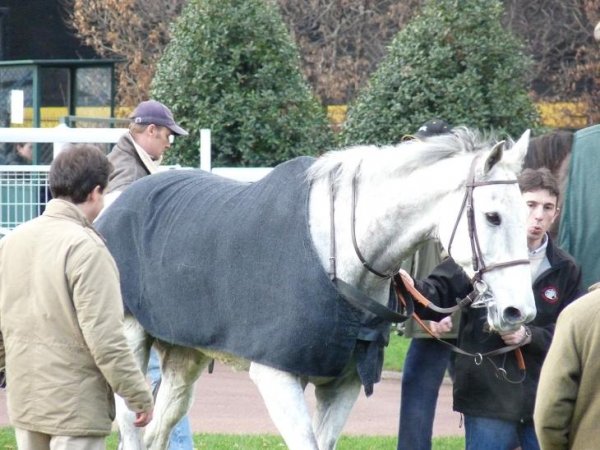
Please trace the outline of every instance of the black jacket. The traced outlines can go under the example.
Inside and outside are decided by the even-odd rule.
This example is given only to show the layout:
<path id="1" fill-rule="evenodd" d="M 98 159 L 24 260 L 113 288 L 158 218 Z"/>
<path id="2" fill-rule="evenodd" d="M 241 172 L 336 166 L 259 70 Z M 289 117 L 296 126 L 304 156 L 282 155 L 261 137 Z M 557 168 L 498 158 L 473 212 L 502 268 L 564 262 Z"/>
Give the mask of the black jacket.
<path id="1" fill-rule="evenodd" d="M 529 324 L 532 334 L 531 343 L 522 347 L 526 368 L 525 379 L 521 382 L 513 382 L 522 378 L 513 352 L 485 359 L 481 365 L 477 365 L 472 357 L 455 354 L 454 410 L 467 415 L 514 421 L 532 421 L 536 392 L 542 364 L 551 342 L 557 318 L 564 307 L 583 294 L 581 286 L 581 271 L 570 255 L 558 248 L 549 240 L 546 253 L 551 267 L 538 277 L 533 286 L 537 312 L 535 319 Z M 447 307 L 452 305 L 456 298 L 462 298 L 471 291 L 470 281 L 463 270 L 449 257 L 437 267 L 429 277 L 416 282 L 417 288 L 434 303 Z M 459 328 L 458 346 L 471 353 L 483 353 L 506 346 L 498 334 L 487 332 L 486 308 L 467 308 L 463 312 Z M 498 367 L 504 368 L 509 381 L 498 375 Z"/>

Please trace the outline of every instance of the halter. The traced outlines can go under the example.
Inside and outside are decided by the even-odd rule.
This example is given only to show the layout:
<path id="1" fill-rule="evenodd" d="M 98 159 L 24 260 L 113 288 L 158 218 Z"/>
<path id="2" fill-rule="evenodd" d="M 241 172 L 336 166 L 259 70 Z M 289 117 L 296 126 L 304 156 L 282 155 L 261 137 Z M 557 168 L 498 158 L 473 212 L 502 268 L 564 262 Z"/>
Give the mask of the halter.
<path id="1" fill-rule="evenodd" d="M 503 180 L 475 181 L 475 168 L 478 158 L 474 158 L 471 165 L 462 203 L 455 222 L 448 247 L 448 252 L 451 256 L 451 248 L 462 214 L 466 211 L 468 230 L 472 253 L 472 263 L 475 273 L 471 281 L 474 291 L 451 308 L 442 308 L 433 304 L 413 288 L 409 288 L 402 280 L 397 269 L 389 273 L 384 273 L 377 270 L 364 258 L 358 246 L 355 229 L 358 167 L 352 179 L 351 234 L 354 250 L 362 265 L 370 272 L 383 279 L 392 278 L 398 306 L 402 304 L 406 308 L 407 316 L 400 314 L 375 301 L 354 287 L 337 278 L 335 271 L 335 239 L 334 212 L 335 189 L 330 178 L 330 212 L 331 216 L 330 277 L 346 300 L 356 307 L 366 310 L 391 322 L 402 322 L 412 316 L 429 334 L 458 353 L 472 357 L 477 365 L 481 364 L 484 358 L 491 360 L 491 356 L 504 355 L 514 350 L 522 374 L 521 379 L 514 381 L 509 379 L 503 367 L 496 367 L 498 375 L 510 382 L 519 383 L 524 380 L 525 368 L 523 357 L 518 345 L 507 346 L 485 353 L 469 353 L 452 344 L 435 337 L 427 327 L 414 312 L 413 298 L 428 308 L 441 313 L 451 313 L 466 306 L 477 307 L 489 307 L 493 297 L 489 293 L 489 289 L 482 277 L 484 273 L 516 265 L 531 264 L 528 259 L 513 260 L 485 265 L 476 228 L 473 193 L 476 187 L 506 184 L 516 184 L 518 180 Z"/>
<path id="2" fill-rule="evenodd" d="M 474 287 L 474 291 L 478 293 L 477 297 L 473 301 L 472 307 L 481 307 L 489 304 L 491 297 L 488 293 L 489 288 L 482 278 L 484 273 L 516 265 L 530 264 L 529 259 L 522 259 L 496 263 L 485 264 L 478 237 L 475 218 L 474 201 L 473 195 L 475 188 L 483 186 L 510 184 L 516 184 L 518 180 L 503 180 L 475 181 L 475 168 L 478 158 L 474 158 L 470 168 L 468 182 L 465 187 L 465 194 L 455 222 L 448 247 L 450 257 L 452 244 L 463 213 L 466 209 L 469 238 L 472 252 L 472 263 L 475 273 L 471 281 Z M 352 241 L 356 255 L 366 269 L 380 278 L 391 278 L 399 271 L 397 270 L 387 273 L 380 272 L 367 262 L 360 250 L 357 243 L 355 228 L 355 223 L 358 169 L 353 176 L 352 185 L 351 228 Z"/>
<path id="3" fill-rule="evenodd" d="M 478 292 L 477 298 L 473 302 L 472 307 L 485 307 L 492 301 L 492 297 L 488 293 L 489 288 L 482 277 L 484 273 L 516 265 L 530 264 L 529 259 L 522 259 L 496 263 L 492 263 L 487 266 L 484 260 L 478 237 L 475 218 L 474 201 L 473 195 L 475 188 L 483 186 L 510 184 L 516 184 L 518 180 L 503 180 L 475 181 L 475 166 L 478 158 L 475 158 L 471 165 L 469 175 L 469 181 L 465 187 L 465 194 L 455 222 L 447 250 L 451 257 L 451 249 L 462 214 L 466 210 L 469 238 L 471 246 L 472 256 L 472 265 L 475 273 L 471 281 L 474 287 L 474 291 Z"/>
<path id="4" fill-rule="evenodd" d="M 448 252 L 451 256 L 451 247 L 463 213 L 466 212 L 469 237 L 472 253 L 472 262 L 475 273 L 471 281 L 475 290 L 471 294 L 451 308 L 440 308 L 430 302 L 428 307 L 440 313 L 451 313 L 469 304 L 473 307 L 487 307 L 491 303 L 493 298 L 489 292 L 489 288 L 483 279 L 483 274 L 495 270 L 517 265 L 530 264 L 529 259 L 522 259 L 488 264 L 484 261 L 477 233 L 474 206 L 474 189 L 483 186 L 506 184 L 516 184 L 518 180 L 503 180 L 475 181 L 475 169 L 478 158 L 474 158 L 471 164 L 463 200 L 455 222 L 448 247 Z M 338 287 L 343 286 L 344 295 L 350 297 L 367 297 L 359 294 L 357 289 L 338 279 L 336 275 L 335 236 L 334 216 L 335 192 L 333 180 L 333 172 L 330 172 L 330 215 L 331 219 L 330 226 L 330 264 L 329 275 L 331 280 L 335 282 Z M 376 270 L 366 259 L 362 254 L 358 246 L 355 227 L 356 217 L 357 189 L 359 166 L 354 173 L 352 181 L 351 226 L 351 236 L 355 253 L 362 264 L 368 271 L 383 279 L 392 278 L 397 285 L 397 281 L 394 277 L 398 272 L 399 268 L 388 273 Z M 373 309 L 379 310 L 379 307 L 365 307 L 374 313 Z M 365 301 L 354 299 L 355 303 L 365 303 Z M 377 303 L 374 299 L 368 303 Z M 400 321 L 399 316 L 393 321 Z"/>

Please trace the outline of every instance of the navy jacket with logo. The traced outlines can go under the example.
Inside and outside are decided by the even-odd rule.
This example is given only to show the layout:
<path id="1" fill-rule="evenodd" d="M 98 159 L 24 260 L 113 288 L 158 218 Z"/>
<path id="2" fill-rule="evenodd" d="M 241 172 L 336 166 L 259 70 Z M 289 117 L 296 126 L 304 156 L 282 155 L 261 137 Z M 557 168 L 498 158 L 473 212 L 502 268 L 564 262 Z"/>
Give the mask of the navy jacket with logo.
<path id="1" fill-rule="evenodd" d="M 584 293 L 581 287 L 581 271 L 571 256 L 557 247 L 549 240 L 546 252 L 551 267 L 538 277 L 532 286 L 537 310 L 536 318 L 529 324 L 532 335 L 531 343 L 522 347 L 526 368 L 524 380 L 513 352 L 484 359 L 481 365 L 477 365 L 472 357 L 455 353 L 454 410 L 466 415 L 524 422 L 532 420 L 536 392 L 542 364 L 550 345 L 558 315 L 567 305 Z M 435 304 L 446 307 L 452 306 L 457 298 L 464 298 L 472 289 L 469 279 L 464 272 L 452 259 L 448 258 L 435 268 L 430 276 L 422 280 L 415 280 L 416 287 Z M 499 335 L 488 331 L 486 308 L 468 308 L 463 311 L 459 328 L 458 346 L 469 353 L 484 353 L 506 346 Z M 497 367 L 506 370 L 506 377 L 500 376 Z"/>

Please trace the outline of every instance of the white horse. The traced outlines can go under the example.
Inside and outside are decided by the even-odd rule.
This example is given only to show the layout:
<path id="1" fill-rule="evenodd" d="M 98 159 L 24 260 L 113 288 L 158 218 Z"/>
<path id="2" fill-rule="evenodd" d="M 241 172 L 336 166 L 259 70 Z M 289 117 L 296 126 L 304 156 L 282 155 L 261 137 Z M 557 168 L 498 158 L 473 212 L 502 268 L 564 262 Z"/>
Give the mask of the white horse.
<path id="1" fill-rule="evenodd" d="M 334 280 L 342 280 L 381 305 L 388 304 L 390 289 L 390 276 L 397 272 L 402 259 L 408 256 L 420 242 L 436 236 L 471 278 L 477 275 L 488 288 L 488 322 L 492 329 L 500 331 L 513 329 L 535 317 L 526 242 L 525 211 L 516 178 L 528 145 L 529 131 L 512 145 L 487 141 L 471 130 L 456 128 L 451 134 L 404 142 L 399 145 L 379 148 L 364 146 L 329 152 L 315 161 L 306 174 L 311 183 L 308 207 L 311 238 L 322 266 Z M 262 363 L 250 361 L 249 374 L 261 393 L 270 415 L 288 447 L 293 450 L 329 450 L 334 448 L 361 387 L 355 359 L 351 358 L 338 376 L 311 376 L 283 371 Z M 236 360 L 237 355 L 225 355 L 202 346 L 192 348 L 171 344 L 150 336 L 133 316 L 127 316 L 126 326 L 129 342 L 142 368 L 146 368 L 150 345 L 158 349 L 162 367 L 162 383 L 157 395 L 153 421 L 147 426 L 143 435 L 132 426 L 133 414 L 117 398 L 117 415 L 124 449 L 167 449 L 170 431 L 190 407 L 195 380 L 214 358 Z M 314 383 L 317 405 L 312 421 L 304 397 L 304 389 L 307 383 Z M 472 204 L 471 238 L 465 210 Z M 110 208 L 104 215 L 105 220 L 111 221 Z M 467 208 L 461 207 L 468 191 Z M 274 262 L 272 271 L 279 270 Z"/>

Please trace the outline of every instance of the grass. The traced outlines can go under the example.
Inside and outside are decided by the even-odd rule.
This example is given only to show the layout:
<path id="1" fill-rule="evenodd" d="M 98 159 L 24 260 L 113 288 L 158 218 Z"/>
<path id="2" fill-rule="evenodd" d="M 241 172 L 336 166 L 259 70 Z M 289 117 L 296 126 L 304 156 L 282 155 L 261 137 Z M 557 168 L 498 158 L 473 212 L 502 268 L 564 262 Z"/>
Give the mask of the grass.
<path id="1" fill-rule="evenodd" d="M 285 450 L 286 446 L 280 437 L 271 435 L 234 435 L 212 434 L 194 434 L 194 447 L 199 450 Z M 337 450 L 396 450 L 396 437 L 352 436 L 343 436 L 338 443 Z M 464 439 L 459 437 L 434 438 L 432 450 L 462 450 L 464 446 Z M 12 428 L 0 428 L 0 450 L 17 450 L 14 433 Z M 117 436 L 114 432 L 107 438 L 107 450 L 113 450 L 117 449 Z"/>
<path id="2" fill-rule="evenodd" d="M 398 336 L 394 330 L 391 331 L 389 343 L 385 350 L 384 363 L 384 370 L 397 371 L 401 371 L 403 367 L 406 353 L 411 340 L 402 336 Z"/>

